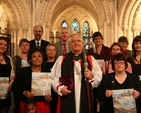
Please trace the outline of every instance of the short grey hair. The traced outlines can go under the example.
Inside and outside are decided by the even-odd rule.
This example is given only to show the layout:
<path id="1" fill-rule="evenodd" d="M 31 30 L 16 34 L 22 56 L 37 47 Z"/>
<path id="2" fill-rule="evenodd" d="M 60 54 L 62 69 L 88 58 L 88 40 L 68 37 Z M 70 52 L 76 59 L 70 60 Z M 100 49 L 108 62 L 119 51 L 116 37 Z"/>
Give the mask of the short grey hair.
<path id="1" fill-rule="evenodd" d="M 82 41 L 83 41 L 83 39 L 81 34 L 77 32 L 74 32 L 70 34 L 68 41 L 70 42 L 71 39 L 73 35 L 79 35 Z"/>
<path id="2" fill-rule="evenodd" d="M 47 48 L 51 46 L 55 47 L 55 51 L 56 49 L 56 48 L 55 44 L 49 44 L 46 46 L 46 50 L 49 49 Z"/>

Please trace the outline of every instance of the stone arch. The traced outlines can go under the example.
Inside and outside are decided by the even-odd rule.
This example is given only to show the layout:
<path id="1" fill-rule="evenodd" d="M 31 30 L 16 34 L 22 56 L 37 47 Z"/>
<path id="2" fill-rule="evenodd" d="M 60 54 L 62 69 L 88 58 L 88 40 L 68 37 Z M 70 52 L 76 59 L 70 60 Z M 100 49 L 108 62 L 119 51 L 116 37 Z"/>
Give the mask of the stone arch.
<path id="1" fill-rule="evenodd" d="M 46 5 L 45 10 L 43 15 L 43 19 L 45 22 L 46 23 L 51 25 L 51 21 L 53 10 L 55 9 L 56 5 L 59 1 L 60 0 L 52 0 L 49 2 L 50 3 Z M 45 14 L 47 11 L 48 15 Z"/>
<path id="2" fill-rule="evenodd" d="M 65 22 L 67 25 L 68 28 L 69 26 L 68 25 L 68 21 L 67 21 L 63 19 L 63 21 L 62 21 L 60 26 L 63 26 L 61 25 Z"/>
<path id="3" fill-rule="evenodd" d="M 140 2 L 136 2 L 136 4 L 135 4 L 133 9 L 131 13 L 131 15 L 133 15 L 131 19 L 129 19 L 129 23 L 131 23 L 132 29 L 132 30 L 137 32 L 136 36 L 138 34 L 139 35 L 141 28 L 141 19 L 140 21 L 141 13 L 140 15 L 141 11 L 141 2 L 139 3 Z M 139 24 L 139 22 L 140 22 L 140 23 Z"/>
<path id="4" fill-rule="evenodd" d="M 102 4 L 104 9 L 105 14 L 104 12 L 105 16 L 105 20 L 107 24 L 110 24 L 110 22 L 112 18 L 111 19 L 112 15 L 111 10 L 109 5 L 109 1 L 105 0 L 102 0 Z"/>
<path id="5" fill-rule="evenodd" d="M 129 24 L 128 23 L 129 21 L 128 20 L 130 16 L 130 13 L 132 9 L 134 4 L 135 4 L 136 0 L 130 0 L 127 4 L 123 15 L 122 26 L 123 29 L 127 29 Z"/>
<path id="6" fill-rule="evenodd" d="M 16 15 L 15 12 L 10 3 L 2 1 L 1 0 L 1 5 L 6 13 L 9 20 L 8 19 L 9 23 L 9 28 L 14 27 L 18 27 L 18 21 L 16 20 L 18 20 L 15 15 Z"/>
<path id="7" fill-rule="evenodd" d="M 36 9 L 35 13 L 36 12 L 35 16 L 36 14 L 35 20 L 35 24 L 39 24 L 42 25 L 44 20 L 44 16 L 46 12 L 45 11 L 45 10 L 48 5 L 48 1 L 46 0 L 37 0 L 35 4 Z"/>
<path id="8" fill-rule="evenodd" d="M 85 3 L 82 1 L 78 1 L 76 2 L 75 0 L 67 1 L 64 3 L 62 4 L 65 6 L 63 6 L 58 2 L 61 2 L 61 0 L 52 0 L 54 1 L 50 1 L 49 4 L 47 4 L 44 14 L 44 18 L 44 19 L 47 24 L 51 23 L 50 24 L 54 21 L 55 21 L 55 20 L 54 16 L 55 17 L 59 14 L 69 6 L 76 4 L 81 7 L 82 7 L 90 13 L 95 20 L 98 25 L 99 29 L 102 25 L 103 27 L 103 23 L 106 19 L 107 20 L 111 19 L 111 16 L 109 4 L 105 1 L 103 1 L 103 5 L 100 1 L 91 0 L 86 2 L 88 2 L 89 3 Z M 48 15 L 45 14 L 47 11 L 48 13 Z M 105 12 L 104 10 L 106 10 L 106 14 Z M 93 8 L 93 9 L 91 8 L 92 6 Z"/>
<path id="9" fill-rule="evenodd" d="M 98 30 L 98 24 L 97 26 L 96 21 L 92 22 L 94 24 L 92 25 L 90 24 L 92 20 L 89 18 L 85 16 L 81 21 L 81 25 L 83 25 L 85 21 L 88 21 L 90 29 L 92 30 L 90 31 L 94 31 Z"/>
<path id="10" fill-rule="evenodd" d="M 65 21 L 67 24 L 69 29 L 70 25 L 69 24 L 69 19 L 65 16 L 62 18 L 61 19 L 59 22 L 60 26 L 57 27 L 61 27 L 62 22 Z"/>
<path id="11" fill-rule="evenodd" d="M 121 27 L 123 23 L 122 20 L 123 22 L 123 18 L 125 11 L 126 6 L 128 2 L 127 0 L 122 0 L 121 4 L 118 5 L 118 15 L 117 13 L 119 21 L 118 22 L 119 26 Z"/>
<path id="12" fill-rule="evenodd" d="M 118 15 L 119 15 L 119 25 L 121 32 L 121 34 L 119 31 L 120 36 L 121 35 L 127 36 L 129 42 L 129 46 L 127 47 L 131 48 L 132 41 L 134 36 L 138 33 L 139 33 L 139 26 L 137 29 L 137 26 L 136 21 L 140 19 L 136 19 L 138 18 L 137 15 L 139 15 L 140 4 L 141 4 L 140 0 L 134 0 L 126 1 L 126 0 L 121 3 L 121 7 L 120 6 L 119 9 L 121 8 L 121 10 L 119 10 Z"/>
<path id="13" fill-rule="evenodd" d="M 81 23 L 80 17 L 79 19 L 78 15 L 75 14 L 71 16 L 73 17 L 70 18 L 69 25 L 69 29 L 71 33 L 71 26 L 74 20 L 75 19 L 76 19 L 79 25 L 79 29 L 81 33 L 81 26 L 82 28 L 80 21 Z"/>
<path id="14" fill-rule="evenodd" d="M 27 29 L 30 22 L 29 20 L 31 14 L 27 12 L 31 12 L 28 10 L 29 11 L 25 11 L 28 9 L 24 7 L 24 2 L 21 0 L 22 1 L 16 0 L 12 0 L 8 2 L 3 2 L 2 0 L 1 4 L 7 13 L 9 19 L 10 25 L 10 27 L 18 27 L 22 25 L 23 29 L 24 28 L 26 27 Z M 27 18 L 28 16 L 29 18 Z"/>
<path id="15" fill-rule="evenodd" d="M 64 16 L 58 21 L 53 23 L 51 27 L 52 30 L 56 30 L 59 31 L 61 27 L 62 22 L 65 20 L 68 25 L 68 29 L 70 27 L 69 23 L 69 19 L 65 16 Z"/>

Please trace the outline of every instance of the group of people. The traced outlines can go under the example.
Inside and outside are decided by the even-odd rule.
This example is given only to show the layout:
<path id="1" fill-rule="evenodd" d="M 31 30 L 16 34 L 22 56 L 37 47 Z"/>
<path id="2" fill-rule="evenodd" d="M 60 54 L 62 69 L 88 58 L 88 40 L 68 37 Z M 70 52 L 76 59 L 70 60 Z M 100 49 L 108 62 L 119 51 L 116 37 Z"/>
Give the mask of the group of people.
<path id="1" fill-rule="evenodd" d="M 139 113 L 141 112 L 140 106 L 141 104 L 141 97 L 140 92 L 141 94 L 141 87 L 140 76 L 141 74 L 140 69 L 141 61 L 140 63 L 141 57 L 141 36 L 138 36 L 134 37 L 132 44 L 132 51 L 127 49 L 128 43 L 127 37 L 123 36 L 119 37 L 118 41 L 113 43 L 110 48 L 104 46 L 103 41 L 103 37 L 101 33 L 99 32 L 95 32 L 92 37 L 93 37 L 93 42 L 95 43 L 96 49 L 96 53 L 93 53 L 92 50 L 87 51 L 92 55 L 98 60 L 102 60 L 102 58 L 104 62 L 102 63 L 101 68 L 103 75 L 102 81 L 101 81 L 99 86 L 95 93 L 96 93 L 96 99 L 97 101 L 100 105 L 100 113 L 105 113 L 105 111 L 108 113 L 112 113 L 114 112 L 114 108 L 112 94 L 113 96 L 113 90 L 128 89 L 134 88 L 132 89 L 134 89 L 133 93 L 132 93 L 135 99 L 136 103 L 136 112 Z M 107 58 L 108 56 L 108 60 Z"/>
<path id="2" fill-rule="evenodd" d="M 139 75 L 141 75 L 140 66 L 141 68 L 141 36 L 137 36 L 133 39 L 132 48 L 132 52 L 127 50 L 128 42 L 127 38 L 123 36 L 119 38 L 118 42 L 113 43 L 110 48 L 103 44 L 103 37 L 100 32 L 96 32 L 92 35 L 96 50 L 94 54 L 91 48 L 88 51 L 89 56 L 85 57 L 83 50 L 84 42 L 82 36 L 78 33 L 73 33 L 69 35 L 69 32 L 67 28 L 61 28 L 61 41 L 54 44 L 50 44 L 46 41 L 41 38 L 43 34 L 43 29 L 41 25 L 36 25 L 33 29 L 34 39 L 30 41 L 24 38 L 20 40 L 19 45 L 20 53 L 12 58 L 6 54 L 6 52 L 8 45 L 6 38 L 0 36 L 0 77 L 9 77 L 8 95 L 6 99 L 0 99 L 0 113 L 8 113 L 10 109 L 11 97 L 10 92 L 11 90 L 14 94 L 15 113 L 80 113 L 90 113 L 97 112 L 97 103 L 105 103 L 100 105 L 100 111 L 98 112 L 104 113 L 105 111 L 108 113 L 114 113 L 112 95 L 113 94 L 112 90 L 117 89 L 125 89 L 134 88 L 133 95 L 136 101 L 137 107 L 137 112 L 140 113 L 141 111 L 139 107 L 141 104 L 140 96 L 141 90 L 141 83 L 139 79 Z M 51 73 L 52 77 L 51 87 L 51 95 L 47 94 L 43 96 L 36 96 L 32 93 L 31 89 L 32 75 L 33 72 L 39 72 L 37 73 L 47 72 Z M 101 66 L 98 64 L 97 60 L 104 60 Z"/>

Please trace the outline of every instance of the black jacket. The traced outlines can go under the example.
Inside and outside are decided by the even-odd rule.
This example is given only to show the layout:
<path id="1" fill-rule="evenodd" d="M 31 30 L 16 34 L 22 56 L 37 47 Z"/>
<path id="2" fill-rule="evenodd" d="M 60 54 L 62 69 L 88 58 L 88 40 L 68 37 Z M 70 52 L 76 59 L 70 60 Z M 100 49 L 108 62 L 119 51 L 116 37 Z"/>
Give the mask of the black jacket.
<path id="1" fill-rule="evenodd" d="M 105 113 L 106 110 L 106 113 L 114 113 L 113 104 L 113 102 L 112 97 L 107 98 L 105 95 L 105 93 L 107 89 L 112 90 L 116 89 L 114 82 L 115 78 L 115 72 L 113 73 L 111 73 L 103 76 L 102 80 L 100 84 L 98 94 L 97 92 L 97 97 L 100 101 L 104 103 L 102 107 L 101 108 L 101 113 Z M 140 92 L 141 94 L 141 83 L 138 76 L 133 74 L 131 74 L 127 72 L 126 72 L 128 77 L 127 77 L 129 85 L 128 89 L 129 88 L 132 88 Z M 139 96 L 136 100 L 137 111 L 139 112 L 136 113 L 140 113 L 138 110 L 139 106 L 138 107 L 138 102 L 141 98 L 141 96 Z"/>
<path id="2" fill-rule="evenodd" d="M 46 46 L 50 43 L 48 41 L 42 40 L 41 41 L 41 45 L 40 49 L 44 54 L 45 59 L 47 59 L 46 52 Z M 30 49 L 34 48 L 35 46 L 36 48 L 36 44 L 35 39 L 34 39 L 30 41 Z"/>

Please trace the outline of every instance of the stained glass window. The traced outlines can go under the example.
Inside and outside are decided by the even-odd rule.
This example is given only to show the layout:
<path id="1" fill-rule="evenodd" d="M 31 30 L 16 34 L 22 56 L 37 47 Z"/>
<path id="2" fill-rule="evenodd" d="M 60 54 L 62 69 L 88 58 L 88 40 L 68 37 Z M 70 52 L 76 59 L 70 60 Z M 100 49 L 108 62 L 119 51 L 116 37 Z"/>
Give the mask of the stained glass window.
<path id="1" fill-rule="evenodd" d="M 86 21 L 83 25 L 83 37 L 86 37 L 84 38 L 89 37 L 89 23 Z"/>
<path id="2" fill-rule="evenodd" d="M 66 22 L 67 21 L 63 21 L 62 23 L 62 27 L 66 27 L 67 29 L 68 26 Z"/>
<path id="3" fill-rule="evenodd" d="M 77 20 L 75 18 L 72 23 L 71 32 L 79 32 L 79 24 Z"/>
<path id="4" fill-rule="evenodd" d="M 90 38 L 89 23 L 86 21 L 83 25 L 83 39 L 85 43 L 89 42 Z"/>

